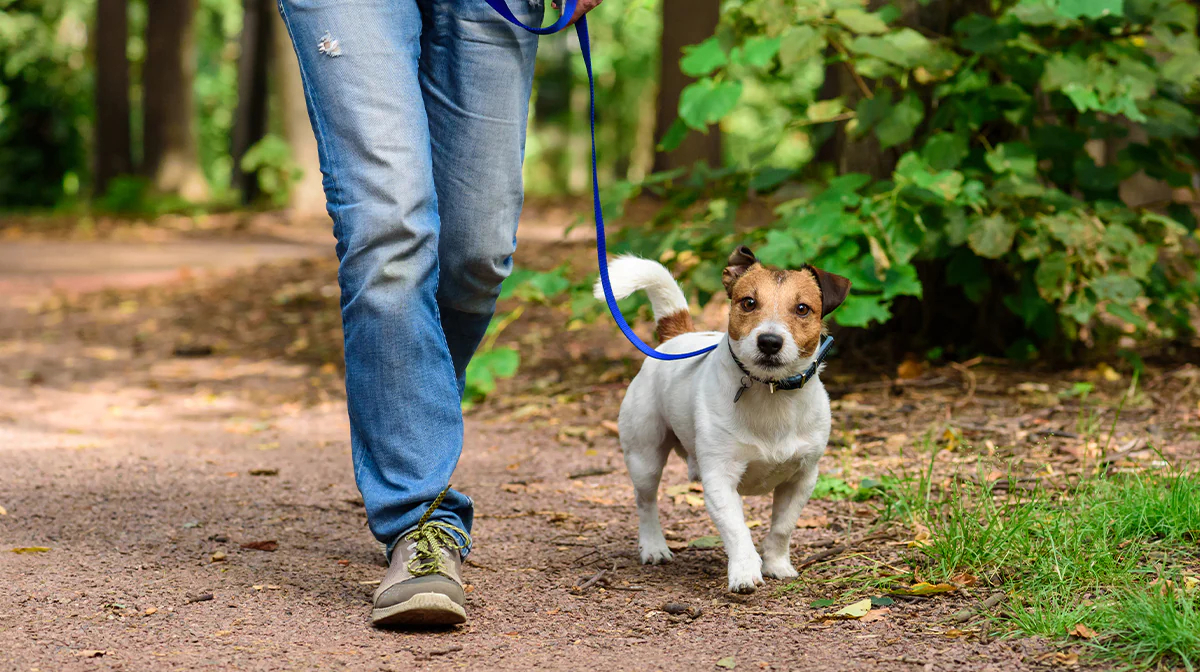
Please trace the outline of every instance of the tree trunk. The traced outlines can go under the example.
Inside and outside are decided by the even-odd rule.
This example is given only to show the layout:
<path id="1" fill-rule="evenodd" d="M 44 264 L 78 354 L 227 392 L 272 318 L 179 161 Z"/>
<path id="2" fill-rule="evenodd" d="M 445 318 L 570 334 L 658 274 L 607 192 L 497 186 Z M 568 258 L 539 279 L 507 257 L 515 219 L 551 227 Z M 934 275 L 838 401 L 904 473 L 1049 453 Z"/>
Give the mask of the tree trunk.
<path id="1" fill-rule="evenodd" d="M 282 134 L 291 149 L 292 158 L 302 172 L 299 181 L 292 186 L 290 197 L 290 209 L 293 216 L 308 218 L 327 216 L 325 195 L 324 191 L 317 144 L 307 110 L 298 62 L 289 34 L 277 12 L 271 12 L 275 14 L 274 41 L 275 46 L 274 69 L 279 116 L 282 123 Z"/>
<path id="2" fill-rule="evenodd" d="M 144 110 L 144 171 L 159 192 L 177 194 L 188 200 L 202 200 L 208 196 L 208 186 L 199 165 L 196 138 L 193 126 L 194 107 L 192 90 L 195 67 L 193 28 L 196 0 L 149 0 L 146 33 L 146 57 L 143 70 Z"/>
<path id="3" fill-rule="evenodd" d="M 271 53 L 274 47 L 273 36 L 277 21 L 271 17 L 278 12 L 272 0 L 244 0 L 243 30 L 240 39 L 240 55 L 238 65 L 238 101 L 231 143 L 231 154 L 233 158 L 232 187 L 240 192 L 243 204 L 251 204 L 258 195 L 257 175 L 244 173 L 241 168 L 241 161 L 247 150 L 264 137 L 267 131 L 268 76 Z"/>
<path id="4" fill-rule="evenodd" d="M 660 57 L 660 68 L 655 137 L 660 141 L 677 117 L 680 94 L 693 80 L 682 73 L 679 63 L 683 47 L 701 42 L 714 34 L 719 20 L 720 0 L 662 0 L 662 31 Z M 706 161 L 711 167 L 719 167 L 722 163 L 720 128 L 713 126 L 706 135 L 691 131 L 675 151 L 655 153 L 654 170 L 659 171 L 691 166 L 698 161 Z"/>
<path id="5" fill-rule="evenodd" d="M 130 116 L 130 89 L 129 64 L 126 52 L 127 34 L 127 0 L 98 0 L 95 27 L 95 87 L 96 125 L 94 190 L 97 195 L 103 195 L 111 179 L 132 172 Z"/>

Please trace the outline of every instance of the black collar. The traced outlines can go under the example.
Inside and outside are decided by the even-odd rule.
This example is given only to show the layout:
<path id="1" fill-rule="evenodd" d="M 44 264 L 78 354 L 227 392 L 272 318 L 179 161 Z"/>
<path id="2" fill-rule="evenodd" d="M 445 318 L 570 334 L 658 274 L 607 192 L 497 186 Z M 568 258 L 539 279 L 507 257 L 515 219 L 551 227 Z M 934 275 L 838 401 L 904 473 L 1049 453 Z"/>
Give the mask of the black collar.
<path id="1" fill-rule="evenodd" d="M 778 390 L 793 390 L 800 389 L 816 375 L 820 366 L 826 358 L 834 340 L 831 336 L 826 335 L 821 342 L 814 360 L 808 369 L 798 375 L 778 380 L 764 380 L 756 377 L 749 372 L 733 351 L 731 342 L 727 340 L 731 356 L 744 375 L 739 388 L 734 397 L 735 404 L 746 390 L 750 388 L 753 382 L 767 385 L 772 393 Z"/>

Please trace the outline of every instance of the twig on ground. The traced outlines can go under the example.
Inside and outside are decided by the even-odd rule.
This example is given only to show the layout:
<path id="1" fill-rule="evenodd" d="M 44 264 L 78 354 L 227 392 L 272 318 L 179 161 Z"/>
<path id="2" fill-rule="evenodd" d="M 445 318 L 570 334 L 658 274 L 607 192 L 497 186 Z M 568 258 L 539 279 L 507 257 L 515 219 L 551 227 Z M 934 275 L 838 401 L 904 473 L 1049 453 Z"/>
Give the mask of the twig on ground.
<path id="1" fill-rule="evenodd" d="M 607 475 L 612 473 L 616 470 L 612 468 L 591 468 L 568 475 L 568 479 L 578 479 L 590 477 Z"/>

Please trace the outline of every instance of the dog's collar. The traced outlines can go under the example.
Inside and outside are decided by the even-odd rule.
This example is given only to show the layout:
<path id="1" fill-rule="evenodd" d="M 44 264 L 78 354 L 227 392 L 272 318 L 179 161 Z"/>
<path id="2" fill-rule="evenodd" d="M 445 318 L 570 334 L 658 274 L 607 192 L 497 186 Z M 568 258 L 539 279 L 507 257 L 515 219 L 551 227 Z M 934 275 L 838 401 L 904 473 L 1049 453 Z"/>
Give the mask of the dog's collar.
<path id="1" fill-rule="evenodd" d="M 798 375 L 778 380 L 763 380 L 752 375 L 734 353 L 731 341 L 727 341 L 730 353 L 735 363 L 744 375 L 741 380 L 741 384 L 734 396 L 734 403 L 739 401 L 744 392 L 751 387 L 753 382 L 767 385 L 772 394 L 777 390 L 793 390 L 800 389 L 816 375 L 820 366 L 826 358 L 834 340 L 831 336 L 825 335 L 820 343 L 815 357 L 810 367 Z"/>

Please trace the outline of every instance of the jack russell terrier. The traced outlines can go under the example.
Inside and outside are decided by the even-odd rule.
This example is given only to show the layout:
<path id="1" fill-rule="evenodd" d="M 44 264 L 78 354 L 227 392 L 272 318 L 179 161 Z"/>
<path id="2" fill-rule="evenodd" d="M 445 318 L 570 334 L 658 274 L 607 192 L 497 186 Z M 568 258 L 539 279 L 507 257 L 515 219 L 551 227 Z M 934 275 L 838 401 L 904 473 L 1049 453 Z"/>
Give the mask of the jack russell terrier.
<path id="1" fill-rule="evenodd" d="M 682 362 L 647 359 L 627 390 L 619 414 L 619 437 L 635 492 L 639 522 L 639 550 L 642 564 L 659 564 L 673 560 L 660 526 L 657 496 L 663 468 L 672 449 L 687 461 L 689 478 L 703 483 L 706 507 L 721 537 L 728 557 L 728 590 L 737 593 L 753 593 L 765 576 L 785 580 L 798 576 L 789 554 L 792 530 L 818 479 L 818 461 L 827 445 L 831 427 L 830 399 L 817 376 L 832 339 L 824 335 L 823 318 L 844 302 L 851 281 L 808 265 L 798 270 L 777 270 L 763 266 L 744 245 L 731 254 L 722 281 L 732 303 L 727 332 L 696 332 L 683 291 L 665 266 L 637 257 L 618 257 L 609 268 L 613 292 L 619 299 L 645 289 L 652 306 L 663 353 L 682 353 L 717 344 L 714 351 Z M 761 559 L 743 516 L 742 496 L 774 493 L 771 527 L 763 542 Z"/>

